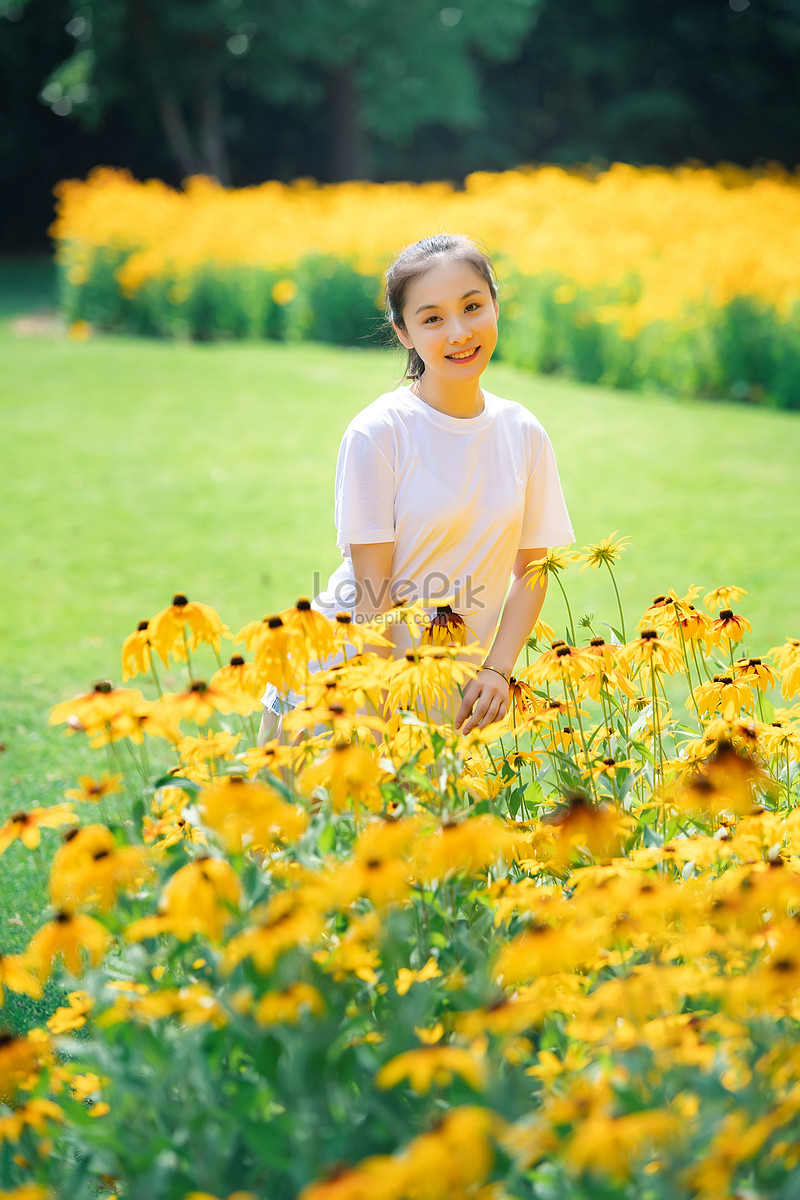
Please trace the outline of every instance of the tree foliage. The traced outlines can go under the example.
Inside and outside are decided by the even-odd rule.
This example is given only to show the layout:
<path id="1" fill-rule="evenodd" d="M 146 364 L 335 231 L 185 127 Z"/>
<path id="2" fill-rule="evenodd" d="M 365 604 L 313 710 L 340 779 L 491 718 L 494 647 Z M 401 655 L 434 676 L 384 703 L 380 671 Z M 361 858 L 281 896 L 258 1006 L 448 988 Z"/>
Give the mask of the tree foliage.
<path id="1" fill-rule="evenodd" d="M 797 164 L 796 116 L 800 102 L 800 0 L 650 0 L 435 0 L 0 0 L 0 75 L 5 119 L 0 134 L 4 245 L 16 245 L 48 224 L 49 189 L 56 180 L 105 162 L 177 182 L 188 174 L 205 171 L 237 186 L 270 178 L 458 178 L 478 169 L 497 170 L 531 161 L 583 162 L 594 158 L 669 165 L 691 158 L 751 165 L 765 159 Z"/>
<path id="2" fill-rule="evenodd" d="M 456 130 L 479 126 L 484 118 L 479 63 L 512 57 L 534 18 L 538 0 L 497 0 L 489 7 L 480 0 L 459 0 L 461 7 L 443 7 L 439 0 L 272 0 L 75 0 L 67 29 L 76 42 L 72 54 L 56 67 L 42 91 L 45 100 L 73 112 L 91 128 L 107 110 L 132 100 L 149 105 L 156 114 L 170 149 L 182 173 L 207 172 L 227 183 L 232 178 L 228 150 L 230 93 L 246 92 L 266 106 L 301 109 L 318 104 L 330 106 L 333 126 L 332 157 L 327 169 L 335 177 L 370 174 L 370 138 L 376 135 L 390 141 L 406 141 L 419 127 L 434 121 Z"/>

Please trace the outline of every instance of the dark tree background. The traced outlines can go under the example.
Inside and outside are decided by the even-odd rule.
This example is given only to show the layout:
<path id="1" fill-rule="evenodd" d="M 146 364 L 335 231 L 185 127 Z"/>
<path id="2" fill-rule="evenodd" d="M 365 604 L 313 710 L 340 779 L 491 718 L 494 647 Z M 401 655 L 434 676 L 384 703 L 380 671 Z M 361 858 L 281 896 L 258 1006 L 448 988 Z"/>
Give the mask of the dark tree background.
<path id="1" fill-rule="evenodd" d="M 690 159 L 751 165 L 775 160 L 791 168 L 800 163 L 800 0 L 451 0 L 215 0 L 0 0 L 0 186 L 0 246 L 7 251 L 45 248 L 54 182 L 102 163 L 128 167 L 138 176 L 157 175 L 175 184 L 192 172 L 213 174 L 226 184 L 241 185 L 272 178 L 459 179 L 473 170 L 497 170 L 529 162 L 623 161 L 669 165 Z"/>

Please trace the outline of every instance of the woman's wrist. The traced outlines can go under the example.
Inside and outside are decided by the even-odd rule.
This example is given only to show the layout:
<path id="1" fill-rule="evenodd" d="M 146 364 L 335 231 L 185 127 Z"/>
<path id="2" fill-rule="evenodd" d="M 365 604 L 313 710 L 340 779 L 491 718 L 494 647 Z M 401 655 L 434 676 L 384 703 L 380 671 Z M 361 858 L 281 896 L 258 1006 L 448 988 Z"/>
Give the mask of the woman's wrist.
<path id="1" fill-rule="evenodd" d="M 505 671 L 501 668 L 493 664 L 491 664 L 487 661 L 482 664 L 479 669 L 493 672 L 502 677 L 510 687 L 511 680 L 510 679 L 510 674 Z"/>

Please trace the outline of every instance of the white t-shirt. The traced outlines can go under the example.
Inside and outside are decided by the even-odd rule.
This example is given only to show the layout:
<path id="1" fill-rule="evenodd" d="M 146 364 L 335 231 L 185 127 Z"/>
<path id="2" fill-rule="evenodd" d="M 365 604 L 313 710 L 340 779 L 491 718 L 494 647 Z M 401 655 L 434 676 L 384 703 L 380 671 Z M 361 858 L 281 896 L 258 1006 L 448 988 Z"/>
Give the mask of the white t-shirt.
<path id="1" fill-rule="evenodd" d="M 336 537 L 344 559 L 313 606 L 333 619 L 337 611 L 353 611 L 356 599 L 350 544 L 393 542 L 391 599 L 420 599 L 453 606 L 485 649 L 492 643 L 517 550 L 568 544 L 574 539 L 549 438 L 538 420 L 522 405 L 484 392 L 485 410 L 475 418 L 459 419 L 432 409 L 405 385 L 378 398 L 352 420 L 343 437 L 337 464 L 335 504 Z M 398 631 L 394 639 L 398 645 L 407 644 Z"/>

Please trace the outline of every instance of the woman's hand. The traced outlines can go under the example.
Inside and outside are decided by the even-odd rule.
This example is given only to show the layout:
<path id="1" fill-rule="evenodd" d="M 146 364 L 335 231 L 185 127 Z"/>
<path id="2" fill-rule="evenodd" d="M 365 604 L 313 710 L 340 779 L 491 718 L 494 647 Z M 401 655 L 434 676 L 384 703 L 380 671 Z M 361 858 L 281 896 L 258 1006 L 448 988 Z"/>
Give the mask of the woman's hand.
<path id="1" fill-rule="evenodd" d="M 507 710 L 509 702 L 509 686 L 504 677 L 496 671 L 482 668 L 464 689 L 462 702 L 455 719 L 455 729 L 465 735 L 469 733 L 475 728 L 483 728 L 495 721 L 501 720 Z"/>

